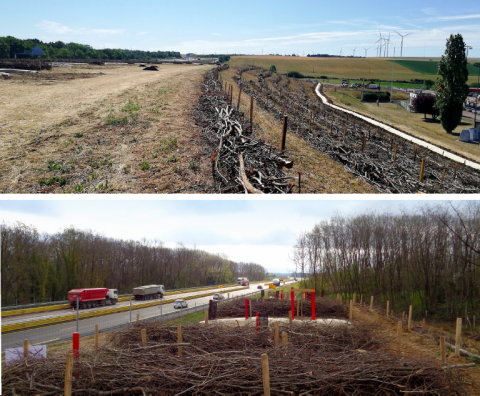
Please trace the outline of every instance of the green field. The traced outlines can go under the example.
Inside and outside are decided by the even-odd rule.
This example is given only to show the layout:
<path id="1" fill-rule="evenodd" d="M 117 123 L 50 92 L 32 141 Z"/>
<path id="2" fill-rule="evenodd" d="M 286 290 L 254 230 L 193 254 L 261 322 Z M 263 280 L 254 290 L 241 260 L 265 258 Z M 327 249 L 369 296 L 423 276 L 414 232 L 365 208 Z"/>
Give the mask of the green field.
<path id="1" fill-rule="evenodd" d="M 373 58 L 323 58 L 301 57 L 267 56 L 233 56 L 229 62 L 230 66 L 239 67 L 246 65 L 250 65 L 259 66 L 268 69 L 271 65 L 275 65 L 278 73 L 285 74 L 289 71 L 297 71 L 307 76 L 318 78 L 325 76 L 338 79 L 345 78 L 352 80 L 363 78 L 370 79 L 390 80 L 392 75 L 392 64 L 391 59 Z M 394 80 L 407 81 L 414 79 L 419 79 L 423 80 L 428 79 L 435 81 L 437 78 L 438 61 L 405 60 L 395 61 L 395 67 Z M 477 76 L 471 74 L 469 81 L 469 85 L 477 81 Z M 475 72 L 472 64 L 469 64 L 469 71 Z M 471 62 L 478 61 L 471 59 Z"/>
<path id="2" fill-rule="evenodd" d="M 415 72 L 422 74 L 433 75 L 437 74 L 438 70 L 438 66 L 439 62 L 437 61 L 424 61 L 402 60 L 396 60 L 395 63 L 410 69 Z M 472 63 L 468 63 L 467 68 L 470 76 L 479 76 L 480 68 L 474 67 Z"/>

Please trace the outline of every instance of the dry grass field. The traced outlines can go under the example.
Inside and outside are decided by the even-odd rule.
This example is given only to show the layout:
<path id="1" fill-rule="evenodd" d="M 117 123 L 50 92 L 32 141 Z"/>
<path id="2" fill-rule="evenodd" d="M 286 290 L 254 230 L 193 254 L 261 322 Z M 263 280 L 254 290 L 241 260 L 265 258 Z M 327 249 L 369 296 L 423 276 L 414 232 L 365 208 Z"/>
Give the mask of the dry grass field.
<path id="1" fill-rule="evenodd" d="M 278 73 L 284 74 L 290 71 L 297 71 L 305 75 L 317 77 L 324 75 L 331 78 L 342 78 L 357 79 L 361 78 L 372 79 L 390 80 L 392 76 L 392 63 L 390 58 L 323 58 L 301 57 L 267 56 L 233 56 L 229 62 L 230 66 L 239 67 L 246 65 L 252 65 L 263 67 L 267 69 L 272 65 L 275 65 Z M 395 67 L 394 80 L 428 79 L 436 80 L 437 75 L 422 74 L 395 63 Z M 469 83 L 477 82 L 477 77 L 469 77 Z M 468 62 L 474 62 L 470 58 Z"/>
<path id="2" fill-rule="evenodd" d="M 212 66 L 191 66 L 159 65 L 159 72 L 145 71 L 137 66 L 89 66 L 80 65 L 68 68 L 56 68 L 36 74 L 18 74 L 9 79 L 0 79 L 0 192 L 5 193 L 152 193 L 170 192 L 210 176 L 210 169 L 206 170 L 203 158 L 198 152 L 197 131 L 189 112 L 196 103 L 203 74 Z"/>

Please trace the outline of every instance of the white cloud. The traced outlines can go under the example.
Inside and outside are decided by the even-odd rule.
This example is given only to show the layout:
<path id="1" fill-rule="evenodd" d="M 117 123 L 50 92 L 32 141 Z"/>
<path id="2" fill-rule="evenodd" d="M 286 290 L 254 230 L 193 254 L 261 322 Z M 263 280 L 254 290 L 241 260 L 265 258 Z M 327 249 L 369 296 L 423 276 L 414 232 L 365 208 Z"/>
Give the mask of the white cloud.
<path id="1" fill-rule="evenodd" d="M 82 27 L 76 28 L 72 28 L 57 22 L 44 20 L 37 26 L 41 29 L 47 32 L 52 34 L 65 35 L 87 35 L 102 36 L 117 35 L 123 33 L 125 29 L 89 29 Z"/>
<path id="2" fill-rule="evenodd" d="M 457 20 L 474 19 L 478 19 L 480 18 L 480 14 L 468 14 L 470 15 L 465 15 L 447 16 L 443 16 L 431 18 L 426 19 L 426 21 L 452 21 Z"/>

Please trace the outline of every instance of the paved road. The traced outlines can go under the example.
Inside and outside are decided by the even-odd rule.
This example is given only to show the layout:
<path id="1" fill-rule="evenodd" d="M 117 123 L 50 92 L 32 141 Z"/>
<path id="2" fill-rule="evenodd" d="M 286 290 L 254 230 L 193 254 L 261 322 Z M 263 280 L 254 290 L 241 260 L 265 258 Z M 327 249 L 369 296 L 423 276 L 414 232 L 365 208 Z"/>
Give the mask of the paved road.
<path id="1" fill-rule="evenodd" d="M 43 344 L 71 339 L 72 333 L 76 331 L 76 321 L 60 324 L 37 328 L 8 334 L 2 334 L 1 341 L 1 350 L 3 351 L 7 348 L 18 347 L 23 346 L 23 340 L 28 339 L 32 345 L 39 344 Z M 82 319 L 78 323 L 78 331 L 81 336 L 89 335 L 93 333 L 95 329 L 95 324 L 98 324 L 100 333 L 101 331 L 112 327 L 125 325 L 130 322 L 130 312 L 123 312 L 95 318 Z M 173 303 L 165 304 L 132 311 L 132 320 L 136 321 L 136 315 L 139 314 L 141 319 L 147 319 L 164 315 L 178 311 L 173 309 Z M 209 296 L 188 300 L 189 313 L 195 312 L 195 304 L 197 307 L 198 316 L 203 318 L 203 312 L 212 296 Z M 253 292 L 257 290 L 257 285 L 250 286 L 252 287 L 230 293 L 231 298 L 237 297 Z M 224 289 L 219 289 L 225 294 L 225 298 L 229 290 Z M 296 283 L 293 280 L 285 283 L 288 284 Z M 178 299 L 183 297 L 174 296 Z"/>

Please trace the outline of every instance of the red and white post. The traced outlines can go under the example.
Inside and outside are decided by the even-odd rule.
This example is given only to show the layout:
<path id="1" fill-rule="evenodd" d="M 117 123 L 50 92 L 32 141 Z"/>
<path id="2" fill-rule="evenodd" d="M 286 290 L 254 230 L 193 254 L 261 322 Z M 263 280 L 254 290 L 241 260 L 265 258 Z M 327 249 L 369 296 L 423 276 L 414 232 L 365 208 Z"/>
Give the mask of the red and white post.
<path id="1" fill-rule="evenodd" d="M 79 334 L 78 332 L 74 332 L 73 335 L 73 354 L 75 359 L 78 359 L 79 357 Z"/>
<path id="2" fill-rule="evenodd" d="M 312 288 L 311 297 L 311 310 L 312 320 L 316 320 L 315 307 L 315 290 L 316 289 Z"/>

